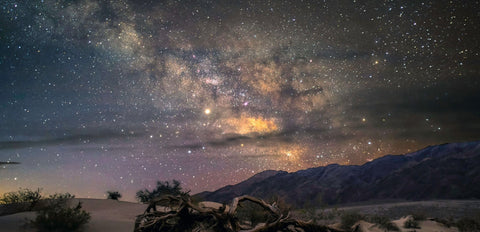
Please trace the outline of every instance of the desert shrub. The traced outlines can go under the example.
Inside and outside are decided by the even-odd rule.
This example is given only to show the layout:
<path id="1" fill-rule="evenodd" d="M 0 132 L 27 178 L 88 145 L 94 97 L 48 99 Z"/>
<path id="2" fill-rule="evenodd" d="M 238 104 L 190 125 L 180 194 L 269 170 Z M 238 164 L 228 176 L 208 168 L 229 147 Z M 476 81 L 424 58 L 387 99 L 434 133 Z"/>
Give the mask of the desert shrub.
<path id="1" fill-rule="evenodd" d="M 242 202 L 237 209 L 236 213 L 239 220 L 243 222 L 250 222 L 252 226 L 253 225 L 256 225 L 263 222 L 269 221 L 271 214 L 268 212 L 260 206 L 251 202 Z"/>
<path id="2" fill-rule="evenodd" d="M 162 182 L 164 181 L 157 181 L 157 185 L 156 188 L 151 191 L 147 189 L 141 190 L 136 193 L 136 196 L 137 200 L 143 203 L 147 203 L 151 201 L 152 199 L 160 197 L 163 195 L 188 195 L 189 192 L 187 192 L 183 191 L 179 181 L 175 180 L 173 180 L 171 184 L 169 181 Z"/>
<path id="3" fill-rule="evenodd" d="M 341 217 L 341 227 L 346 230 L 350 230 L 353 225 L 357 222 L 365 219 L 365 216 L 355 212 L 345 212 Z"/>
<path id="4" fill-rule="evenodd" d="M 32 190 L 31 190 L 27 188 L 25 189 L 21 189 L 15 192 L 10 192 L 3 194 L 3 195 L 0 199 L 0 204 L 6 204 L 23 203 L 27 203 L 29 204 L 26 210 L 32 210 L 35 205 L 40 201 L 42 197 L 40 193 L 42 189 Z"/>
<path id="5" fill-rule="evenodd" d="M 425 213 L 421 212 L 414 212 L 416 213 L 412 213 L 411 215 L 414 219 L 414 220 L 418 221 L 422 221 L 427 219 L 427 217 Z"/>
<path id="6" fill-rule="evenodd" d="M 90 219 L 90 214 L 83 210 L 81 202 L 78 203 L 75 207 L 71 208 L 67 205 L 70 199 L 74 198 L 74 196 L 68 193 L 63 194 L 55 194 L 50 196 L 47 200 L 47 204 L 43 208 L 38 211 L 35 219 L 29 222 L 29 225 L 34 228 L 41 232 L 46 231 L 60 232 L 77 231 L 81 229 Z"/>
<path id="7" fill-rule="evenodd" d="M 318 195 L 312 199 L 308 200 L 305 201 L 304 205 L 300 211 L 300 212 L 302 216 L 305 220 L 312 220 L 313 223 L 317 223 L 324 218 L 324 213 L 326 205 L 323 202 L 321 195 Z"/>
<path id="8" fill-rule="evenodd" d="M 293 211 L 293 206 L 286 201 L 285 198 L 276 194 L 275 193 L 268 201 L 268 203 L 277 207 L 283 215 L 287 215 L 292 209 Z"/>
<path id="9" fill-rule="evenodd" d="M 399 228 L 393 223 L 391 221 L 388 217 L 382 216 L 378 216 L 372 216 L 369 220 L 369 221 L 378 225 L 379 227 L 388 231 L 399 231 Z"/>
<path id="10" fill-rule="evenodd" d="M 197 205 L 201 202 L 206 200 L 202 197 L 200 196 L 199 196 L 190 196 L 191 202 L 196 205 Z"/>
<path id="11" fill-rule="evenodd" d="M 320 213 L 319 218 L 322 220 L 332 221 L 333 220 L 339 215 L 341 215 L 343 211 L 342 210 L 338 210 L 338 208 L 334 208 L 330 210 L 326 210 L 322 209 L 322 211 Z"/>
<path id="12" fill-rule="evenodd" d="M 407 220 L 406 220 L 404 224 L 404 228 L 410 228 L 417 229 L 421 228 L 419 226 L 418 220 L 417 222 L 415 219 L 409 219 Z"/>
<path id="13" fill-rule="evenodd" d="M 456 226 L 457 226 L 460 232 L 479 232 L 480 230 L 480 220 L 476 220 L 472 218 L 462 218 L 456 222 Z"/>
<path id="14" fill-rule="evenodd" d="M 55 201 L 60 204 L 66 204 L 68 200 L 75 198 L 75 195 L 73 195 L 69 193 L 56 193 L 52 195 L 51 195 L 46 199 L 50 201 Z"/>
<path id="15" fill-rule="evenodd" d="M 117 191 L 107 191 L 107 199 L 118 200 L 120 200 L 118 199 L 122 197 L 122 195 Z"/>

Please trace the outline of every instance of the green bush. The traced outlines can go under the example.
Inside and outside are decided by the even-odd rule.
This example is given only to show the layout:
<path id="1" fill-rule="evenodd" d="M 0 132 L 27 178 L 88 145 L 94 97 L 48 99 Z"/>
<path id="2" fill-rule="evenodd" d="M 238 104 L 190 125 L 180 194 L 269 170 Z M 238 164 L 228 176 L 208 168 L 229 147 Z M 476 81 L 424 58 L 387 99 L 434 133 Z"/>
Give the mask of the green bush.
<path id="1" fill-rule="evenodd" d="M 365 216 L 355 212 L 345 212 L 341 217 L 341 225 L 342 229 L 349 230 L 350 230 L 353 225 L 357 222 L 365 219 Z"/>
<path id="2" fill-rule="evenodd" d="M 387 231 L 399 231 L 399 228 L 393 223 L 391 221 L 388 217 L 382 216 L 374 216 L 370 218 L 369 221 L 376 224 L 381 228 L 386 230 Z"/>
<path id="3" fill-rule="evenodd" d="M 118 200 L 120 200 L 118 199 L 122 197 L 122 195 L 117 191 L 107 191 L 107 199 Z"/>
<path id="4" fill-rule="evenodd" d="M 417 221 L 413 219 L 407 219 L 409 220 L 405 221 L 404 226 L 404 228 L 409 228 L 418 229 L 420 228 L 419 225 L 418 221 Z"/>
<path id="5" fill-rule="evenodd" d="M 47 204 L 42 209 L 38 211 L 35 220 L 30 221 L 30 226 L 36 228 L 40 232 L 48 231 L 57 232 L 62 232 L 77 231 L 83 227 L 90 219 L 90 214 L 83 210 L 82 211 L 82 206 L 80 201 L 75 207 L 71 208 L 67 205 L 70 199 L 74 198 L 74 196 L 68 193 L 63 194 L 57 194 L 51 195 L 49 199 L 47 199 Z"/>

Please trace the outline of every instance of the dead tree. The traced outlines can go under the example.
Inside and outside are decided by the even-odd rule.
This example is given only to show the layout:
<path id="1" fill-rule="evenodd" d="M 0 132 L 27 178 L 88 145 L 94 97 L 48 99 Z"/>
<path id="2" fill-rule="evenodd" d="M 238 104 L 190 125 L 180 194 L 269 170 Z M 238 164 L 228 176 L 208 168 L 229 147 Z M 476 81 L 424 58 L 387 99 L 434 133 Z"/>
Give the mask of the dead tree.
<path id="1" fill-rule="evenodd" d="M 292 232 L 297 232 L 301 231 L 308 232 L 319 232 L 336 231 L 327 227 L 297 220 L 289 217 L 289 213 L 285 216 L 275 204 L 268 204 L 260 199 L 249 196 L 243 196 L 234 198 L 228 209 L 225 205 L 219 208 L 201 207 L 193 203 L 188 195 L 178 196 L 167 195 L 159 199 L 154 200 L 143 214 L 137 216 L 134 232 L 182 232 L 186 231 L 199 232 L 275 232 L 279 231 Z M 248 202 L 260 206 L 264 211 L 270 215 L 269 219 L 256 225 L 249 224 L 239 219 L 237 213 L 243 202 Z M 149 212 L 156 205 L 163 206 L 165 210 Z"/>

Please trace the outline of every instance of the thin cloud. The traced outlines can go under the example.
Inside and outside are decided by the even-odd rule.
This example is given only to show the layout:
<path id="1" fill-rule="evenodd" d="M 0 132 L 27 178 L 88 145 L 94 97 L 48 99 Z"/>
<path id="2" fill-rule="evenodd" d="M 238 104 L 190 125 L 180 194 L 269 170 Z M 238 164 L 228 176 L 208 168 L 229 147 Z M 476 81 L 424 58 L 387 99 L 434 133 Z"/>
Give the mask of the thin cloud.
<path id="1" fill-rule="evenodd" d="M 9 161 L 5 162 L 1 162 L 0 160 L 0 165 L 15 165 L 22 164 L 19 162 L 11 162 Z"/>
<path id="2" fill-rule="evenodd" d="M 335 139 L 341 139 L 346 140 L 352 137 L 352 135 L 346 135 L 337 130 L 330 130 L 319 128 L 308 128 L 310 129 L 289 130 L 285 130 L 277 133 L 273 133 L 258 135 L 254 136 L 254 135 L 249 136 L 233 134 L 229 135 L 222 139 L 208 141 L 189 144 L 184 144 L 180 145 L 170 146 L 170 148 L 198 149 L 206 147 L 221 147 L 236 146 L 242 144 L 246 145 L 253 144 L 257 146 L 268 146 L 268 144 L 277 143 L 292 143 L 297 139 L 302 136 L 312 136 L 323 141 Z"/>
<path id="3" fill-rule="evenodd" d="M 17 149 L 33 147 L 44 146 L 49 146 L 63 144 L 77 144 L 96 141 L 95 142 L 117 138 L 126 138 L 142 136 L 145 133 L 137 133 L 139 132 L 131 133 L 111 131 L 109 130 L 107 131 L 102 131 L 95 133 L 94 132 L 86 134 L 77 134 L 68 136 L 52 138 L 45 139 L 39 140 L 9 141 L 0 141 L 0 150 Z"/>

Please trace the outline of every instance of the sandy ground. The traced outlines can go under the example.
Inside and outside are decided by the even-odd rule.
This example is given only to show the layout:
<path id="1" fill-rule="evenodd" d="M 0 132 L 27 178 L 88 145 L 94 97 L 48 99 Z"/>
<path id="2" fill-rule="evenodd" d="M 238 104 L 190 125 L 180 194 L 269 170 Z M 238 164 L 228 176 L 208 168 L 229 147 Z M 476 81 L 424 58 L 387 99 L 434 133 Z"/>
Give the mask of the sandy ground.
<path id="1" fill-rule="evenodd" d="M 83 202 L 83 208 L 90 213 L 92 218 L 86 227 L 84 232 L 103 232 L 107 231 L 126 232 L 131 232 L 134 228 L 134 223 L 136 216 L 143 213 L 147 207 L 147 205 L 136 203 L 118 201 L 101 199 L 76 199 L 73 201 L 79 201 Z M 403 211 L 395 213 L 402 213 L 407 212 L 413 209 L 415 210 L 430 208 L 437 210 L 448 210 L 455 209 L 460 210 L 464 213 L 468 213 L 472 208 L 478 210 L 479 201 L 431 201 L 427 202 L 414 202 L 386 204 L 376 204 L 359 206 L 341 207 L 337 210 L 354 211 L 375 214 L 397 211 Z M 15 232 L 19 231 L 32 232 L 35 230 L 22 228 L 21 227 L 27 220 L 35 218 L 35 212 L 25 212 L 4 216 L 0 216 L 0 232 Z M 427 220 L 419 222 L 420 229 L 416 229 L 417 232 L 457 232 L 457 228 L 448 228 L 437 222 Z M 379 232 L 384 231 L 376 225 L 367 222 L 361 221 L 360 226 L 364 232 Z M 406 231 L 410 232 L 415 230 L 403 228 L 404 222 L 409 218 L 405 217 L 395 217 L 400 219 L 393 221 L 399 228 L 402 232 Z M 202 202 L 200 206 L 218 208 L 221 204 L 210 202 Z"/>
<path id="2" fill-rule="evenodd" d="M 381 215 L 393 218 L 400 218 L 407 215 L 420 214 L 430 218 L 459 218 L 473 215 L 480 214 L 480 200 L 434 200 L 430 201 L 399 202 L 391 203 L 371 203 L 349 206 L 341 206 L 326 208 L 322 210 L 329 212 L 333 210 L 342 211 L 348 211 L 355 212 L 366 215 Z"/>
<path id="3" fill-rule="evenodd" d="M 419 228 L 404 228 L 403 226 L 405 222 L 409 218 L 408 216 L 392 222 L 398 227 L 400 232 L 414 232 L 412 231 L 419 232 L 458 232 L 458 229 L 454 227 L 448 228 L 441 224 L 433 221 L 420 221 L 419 224 Z M 360 221 L 355 225 L 363 232 L 384 232 L 385 230 L 381 228 L 377 225 L 364 221 Z"/>
<path id="4" fill-rule="evenodd" d="M 85 228 L 85 232 L 103 232 L 107 231 L 126 232 L 132 232 L 134 228 L 134 223 L 136 216 L 143 213 L 147 207 L 147 205 L 141 204 L 111 200 L 95 199 L 74 199 L 83 203 L 82 207 L 91 214 L 91 219 Z M 22 229 L 21 227 L 25 222 L 27 218 L 32 220 L 35 216 L 35 212 L 24 212 L 0 217 L 0 232 L 15 232 L 19 231 L 32 232 L 35 230 L 29 229 Z"/>
<path id="5" fill-rule="evenodd" d="M 400 230 L 400 232 L 458 232 L 458 228 L 454 227 L 449 228 L 440 223 L 429 220 L 419 221 L 419 228 L 404 228 L 404 223 L 412 216 L 404 216 L 414 213 L 422 215 L 428 218 L 441 218 L 445 219 L 450 218 L 459 218 L 474 215 L 480 213 L 480 201 L 476 200 L 433 200 L 431 201 L 401 202 L 389 203 L 369 203 L 371 204 L 338 207 L 334 209 L 331 208 L 323 209 L 328 212 L 334 210 L 339 212 L 344 211 L 356 212 L 365 215 L 380 215 L 392 218 L 397 218 L 397 220 L 392 221 Z M 376 225 L 361 220 L 358 224 L 361 230 L 365 232 L 383 232 L 384 230 Z"/>
<path id="6" fill-rule="evenodd" d="M 146 210 L 147 205 L 143 204 L 101 199 L 74 199 L 71 205 L 76 205 L 78 201 L 82 201 L 82 208 L 91 214 L 91 219 L 85 228 L 84 232 L 132 232 L 134 228 L 134 223 L 137 215 L 141 214 Z M 15 232 L 19 231 L 30 232 L 34 232 L 34 229 L 25 228 L 21 228 L 29 218 L 31 221 L 36 216 L 35 212 L 21 212 L 23 213 L 11 214 L 13 215 L 0 216 L 0 232 Z M 201 202 L 200 204 L 204 207 L 219 208 L 222 204 L 211 202 Z"/>
<path id="7" fill-rule="evenodd" d="M 456 227 L 452 227 L 448 228 L 442 224 L 437 222 L 428 220 L 420 221 L 419 222 L 419 228 L 411 229 L 413 228 L 404 228 L 404 225 L 407 220 L 412 219 L 414 219 L 410 216 L 406 216 L 392 222 L 399 228 L 401 232 L 408 232 L 412 231 L 421 232 L 458 232 L 458 230 Z"/>

